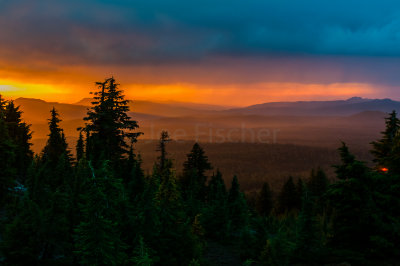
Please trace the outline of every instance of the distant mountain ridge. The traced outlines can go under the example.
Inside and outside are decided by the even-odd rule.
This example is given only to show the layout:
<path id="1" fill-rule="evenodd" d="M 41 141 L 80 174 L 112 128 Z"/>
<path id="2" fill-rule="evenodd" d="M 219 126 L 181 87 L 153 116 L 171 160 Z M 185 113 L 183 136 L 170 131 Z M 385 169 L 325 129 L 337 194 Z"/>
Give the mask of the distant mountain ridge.
<path id="1" fill-rule="evenodd" d="M 347 100 L 302 102 L 288 102 L 268 103 L 241 108 L 225 110 L 207 110 L 208 106 L 199 106 L 206 109 L 189 108 L 190 103 L 186 106 L 175 106 L 171 103 L 156 103 L 141 101 L 130 102 L 130 109 L 129 116 L 140 124 L 139 131 L 143 132 L 142 140 L 151 140 L 158 139 L 161 130 L 168 130 L 171 134 L 171 138 L 179 140 L 195 140 L 208 142 L 221 141 L 225 142 L 246 141 L 256 141 L 260 138 L 271 137 L 277 132 L 277 142 L 282 143 L 321 146 L 335 146 L 343 140 L 349 143 L 368 144 L 373 139 L 377 138 L 384 127 L 384 117 L 393 109 L 400 110 L 400 102 L 387 99 L 366 99 L 355 97 Z M 71 148 L 75 146 L 78 135 L 77 128 L 84 125 L 83 117 L 86 117 L 91 99 L 85 99 L 75 104 L 69 104 L 43 101 L 38 99 L 18 98 L 14 102 L 21 107 L 23 119 L 32 126 L 34 146 L 35 152 L 40 152 L 47 138 L 48 130 L 48 120 L 51 108 L 55 107 L 60 112 L 61 124 Z"/>
<path id="2" fill-rule="evenodd" d="M 286 102 L 273 102 L 254 105 L 242 108 L 235 108 L 222 112 L 233 113 L 274 116 L 279 115 L 304 116 L 347 116 L 368 111 L 375 111 L 387 113 L 393 110 L 400 111 L 400 102 L 389 99 L 369 99 L 358 97 L 353 97 L 346 100 L 320 101 L 308 101 Z"/>
<path id="3" fill-rule="evenodd" d="M 139 113 L 147 114 L 152 115 L 158 115 L 170 117 L 175 117 L 185 115 L 191 115 L 198 114 L 204 112 L 220 111 L 228 109 L 228 107 L 216 105 L 201 104 L 195 103 L 176 102 L 172 101 L 162 102 L 157 102 L 138 100 L 129 100 L 130 110 Z M 91 106 L 92 98 L 85 98 L 74 104 L 77 105 Z"/>
<path id="4" fill-rule="evenodd" d="M 375 112 L 388 113 L 393 110 L 400 111 L 400 102 L 389 99 L 369 99 L 358 97 L 353 97 L 346 100 L 320 101 L 275 102 L 271 102 L 253 105 L 247 107 L 227 109 L 223 106 L 195 104 L 190 103 L 172 102 L 161 103 L 146 101 L 129 101 L 129 106 L 132 114 L 145 119 L 153 119 L 165 117 L 183 117 L 205 115 L 205 116 L 224 115 L 246 115 L 269 116 L 349 116 L 364 112 Z M 89 98 L 85 98 L 74 104 L 70 104 L 54 102 L 48 102 L 39 99 L 25 98 L 18 98 L 14 101 L 22 109 L 32 122 L 36 122 L 43 121 L 43 118 L 48 116 L 49 110 L 54 106 L 62 115 L 65 120 L 80 119 L 85 116 L 92 100 Z"/>

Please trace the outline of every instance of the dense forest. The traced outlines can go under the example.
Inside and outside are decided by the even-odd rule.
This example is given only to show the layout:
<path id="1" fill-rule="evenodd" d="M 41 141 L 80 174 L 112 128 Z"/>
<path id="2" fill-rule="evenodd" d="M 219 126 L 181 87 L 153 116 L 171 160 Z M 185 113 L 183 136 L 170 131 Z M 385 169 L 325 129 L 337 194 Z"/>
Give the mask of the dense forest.
<path id="1" fill-rule="evenodd" d="M 334 166 L 336 179 L 331 183 L 322 169 L 310 169 L 310 178 L 301 180 L 289 176 L 276 197 L 267 182 L 260 187 L 257 194 L 246 195 L 241 189 L 237 177 L 233 176 L 230 184 L 225 184 L 222 174 L 209 161 L 205 150 L 197 143 L 188 151 L 182 174 L 177 174 L 175 166 L 168 153 L 168 144 L 171 140 L 167 131 L 163 131 L 156 147 L 159 155 L 150 174 L 144 173 L 140 154 L 135 153 L 135 143 L 141 134 L 138 123 L 128 116 L 129 107 L 122 90 L 113 78 L 97 83 L 98 89 L 94 92 L 92 105 L 84 119 L 86 125 L 78 129 L 79 138 L 76 144 L 76 156 L 73 157 L 60 124 L 62 117 L 53 107 L 48 118 L 49 132 L 47 142 L 40 155 L 31 151 L 31 134 L 30 125 L 22 121 L 20 109 L 12 102 L 0 98 L 0 263 L 6 265 L 244 265 L 317 265 L 346 263 L 352 265 L 395 265 L 400 258 L 400 123 L 394 110 L 386 119 L 386 128 L 380 139 L 371 143 L 371 152 L 374 158 L 372 167 L 356 159 L 344 142 L 339 148 L 341 163 Z"/>

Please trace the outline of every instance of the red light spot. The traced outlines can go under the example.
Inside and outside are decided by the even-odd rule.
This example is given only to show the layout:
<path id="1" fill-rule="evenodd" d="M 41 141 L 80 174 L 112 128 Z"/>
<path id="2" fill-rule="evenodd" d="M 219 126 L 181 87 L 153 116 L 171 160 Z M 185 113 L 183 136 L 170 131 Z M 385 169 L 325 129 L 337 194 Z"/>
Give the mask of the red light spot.
<path id="1" fill-rule="evenodd" d="M 382 167 L 380 170 L 383 172 L 388 172 L 388 168 Z"/>

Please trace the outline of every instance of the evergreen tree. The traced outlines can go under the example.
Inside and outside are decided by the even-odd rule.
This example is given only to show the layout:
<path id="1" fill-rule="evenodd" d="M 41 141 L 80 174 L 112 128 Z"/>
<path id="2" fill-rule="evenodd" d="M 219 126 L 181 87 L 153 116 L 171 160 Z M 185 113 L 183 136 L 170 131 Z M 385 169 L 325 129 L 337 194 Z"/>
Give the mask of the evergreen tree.
<path id="1" fill-rule="evenodd" d="M 36 174 L 37 183 L 39 181 L 41 187 L 49 187 L 50 191 L 54 192 L 58 189 L 64 193 L 66 193 L 72 177 L 71 156 L 63 131 L 58 124 L 62 121 L 59 118 L 58 112 L 53 108 L 51 111 L 51 117 L 49 120 L 49 125 L 50 133 L 46 145 L 43 149 L 40 159 L 38 163 L 39 170 Z"/>
<path id="2" fill-rule="evenodd" d="M 144 242 L 143 237 L 139 237 L 139 243 L 135 250 L 134 251 L 134 256 L 132 260 L 133 264 L 133 265 L 140 266 L 151 266 L 154 264 L 154 260 L 150 257 L 150 253 L 149 249 Z"/>
<path id="3" fill-rule="evenodd" d="M 315 172 L 313 168 L 308 184 L 308 189 L 310 194 L 311 195 L 307 196 L 313 198 L 316 204 L 316 208 L 320 213 L 324 207 L 325 203 L 325 194 L 327 190 L 329 183 L 328 179 L 325 173 L 322 169 L 318 168 L 316 172 Z"/>
<path id="4" fill-rule="evenodd" d="M 145 175 L 142 168 L 142 160 L 140 154 L 137 158 L 133 158 L 128 161 L 130 166 L 130 178 L 127 182 L 127 188 L 129 196 L 132 200 L 136 198 L 141 196 L 141 195 L 144 191 L 146 187 L 146 184 Z"/>
<path id="5" fill-rule="evenodd" d="M 83 158 L 84 154 L 84 142 L 83 138 L 82 131 L 80 131 L 79 136 L 79 138 L 77 142 L 76 149 L 76 154 L 77 162 L 78 162 Z"/>
<path id="6" fill-rule="evenodd" d="M 208 159 L 203 150 L 196 142 L 191 151 L 187 156 L 187 159 L 184 163 L 183 175 L 180 180 L 181 185 L 182 189 L 182 195 L 186 202 L 189 216 L 193 217 L 199 213 L 200 209 L 204 202 L 206 197 L 206 186 L 207 176 L 205 175 L 205 171 L 211 169 L 211 165 L 208 161 Z"/>
<path id="7" fill-rule="evenodd" d="M 346 180 L 350 178 L 353 178 L 360 179 L 364 177 L 366 173 L 367 169 L 364 164 L 363 162 L 356 160 L 354 155 L 350 153 L 347 145 L 343 142 L 342 141 L 342 145 L 339 149 L 338 148 L 341 159 L 342 164 L 334 166 L 336 168 L 335 172 L 338 178 L 342 180 Z"/>
<path id="8" fill-rule="evenodd" d="M 268 216 L 271 212 L 273 208 L 273 205 L 272 192 L 268 183 L 269 182 L 265 182 L 262 187 L 262 188 L 257 197 L 256 204 L 257 211 L 258 211 L 260 215 L 264 216 Z"/>
<path id="9" fill-rule="evenodd" d="M 29 193 L 26 191 L 20 200 L 18 200 L 17 211 L 13 217 L 9 217 L 9 221 L 6 224 L 6 230 L 4 236 L 5 239 L 3 248 L 6 262 L 10 265 L 24 265 L 29 262 L 29 265 L 58 265 L 66 263 L 70 258 L 67 256 L 69 247 L 68 238 L 69 238 L 68 231 L 67 210 L 68 202 L 65 194 L 59 191 L 52 192 L 47 189 L 41 189 L 40 197 L 31 199 Z"/>
<path id="10" fill-rule="evenodd" d="M 319 234 L 317 226 L 316 216 L 315 211 L 315 202 L 311 196 L 306 186 L 303 190 L 304 192 L 302 198 L 302 205 L 297 221 L 296 247 L 295 252 L 298 261 L 305 262 L 317 262 L 318 251 L 319 253 L 321 246 L 319 239 Z"/>
<path id="11" fill-rule="evenodd" d="M 190 193 L 190 197 L 193 197 L 198 200 L 203 201 L 205 200 L 206 190 L 206 185 L 207 177 L 205 174 L 206 171 L 211 169 L 211 165 L 208 161 L 208 159 L 203 150 L 198 143 L 195 143 L 192 148 L 191 152 L 187 155 L 187 159 L 184 163 L 182 182 L 183 188 L 186 198 L 188 198 Z"/>
<path id="12" fill-rule="evenodd" d="M 296 184 L 296 188 L 297 196 L 299 201 L 296 207 L 299 209 L 301 209 L 302 205 L 303 194 L 305 187 L 306 189 L 306 183 L 301 179 L 303 178 L 299 178 Z M 312 172 L 314 171 L 313 169 Z"/>
<path id="13" fill-rule="evenodd" d="M 6 202 L 11 190 L 15 187 L 15 181 L 16 169 L 14 168 L 15 164 L 15 150 L 16 148 L 12 141 L 12 139 L 10 138 L 6 124 L 4 120 L 4 114 L 0 112 L 0 170 L 1 168 L 0 175 L 0 210 L 2 210 Z"/>
<path id="14" fill-rule="evenodd" d="M 65 156 L 69 162 L 71 160 L 70 155 L 63 130 L 60 128 L 59 124 L 62 120 L 59 118 L 59 114 L 54 107 L 50 112 L 51 113 L 51 117 L 48 121 L 50 133 L 49 133 L 47 142 L 42 152 L 42 158 L 43 162 L 48 163 L 49 167 L 55 168 L 58 163 L 59 159 L 63 156 Z"/>
<path id="15" fill-rule="evenodd" d="M 186 215 L 183 210 L 183 206 L 180 193 L 177 184 L 175 175 L 172 170 L 171 161 L 166 159 L 163 172 L 161 174 L 161 182 L 155 198 L 158 214 L 160 221 L 160 234 L 158 239 L 159 243 L 155 250 L 157 251 L 163 264 L 168 265 L 186 265 L 190 259 L 201 254 L 196 254 L 197 249 L 196 240 L 190 229 L 190 224 L 186 224 Z"/>
<path id="16" fill-rule="evenodd" d="M 88 182 L 88 188 L 87 192 L 83 194 L 83 198 L 84 202 L 81 207 L 82 217 L 82 221 L 76 229 L 76 236 L 75 243 L 76 253 L 79 258 L 79 262 L 83 265 L 121 265 L 127 260 L 124 252 L 125 246 L 120 237 L 120 233 L 118 229 L 118 207 L 121 202 L 122 188 L 122 184 L 121 180 L 112 176 L 107 163 L 104 163 L 102 168 L 97 172 L 91 167 L 92 177 Z"/>
<path id="17" fill-rule="evenodd" d="M 210 181 L 208 185 L 207 194 L 207 205 L 205 206 L 201 216 L 200 217 L 201 223 L 205 229 L 205 233 L 207 237 L 215 239 L 220 240 L 224 239 L 228 234 L 229 212 L 227 204 L 227 193 L 225 185 L 221 172 L 217 170 L 216 174 L 213 174 Z"/>
<path id="18" fill-rule="evenodd" d="M 143 237 L 150 248 L 156 251 L 159 244 L 158 238 L 159 238 L 161 230 L 161 218 L 159 215 L 158 203 L 155 199 L 160 185 L 156 182 L 157 178 L 145 178 L 143 191 L 140 194 L 129 192 L 132 189 L 136 190 L 135 188 L 129 187 L 128 193 L 130 198 L 129 218 L 128 225 L 129 229 L 125 231 L 125 239 L 128 244 L 136 242 L 139 235 Z"/>
<path id="19" fill-rule="evenodd" d="M 119 84 L 116 83 L 114 78 L 109 78 L 102 82 L 97 82 L 98 87 L 98 91 L 94 92 L 92 106 L 84 120 L 87 121 L 84 129 L 88 133 L 87 140 L 87 157 L 97 163 L 101 159 L 110 160 L 111 165 L 116 166 L 115 164 L 125 156 L 128 152 L 129 147 L 126 140 L 127 138 L 131 143 L 135 142 L 137 137 L 142 133 L 132 132 L 138 128 L 138 124 L 128 116 L 129 109 L 128 102 L 123 94 L 123 91 L 118 88 Z"/>
<path id="20" fill-rule="evenodd" d="M 308 188 L 312 196 L 319 198 L 323 196 L 326 191 L 329 184 L 329 182 L 325 173 L 322 169 L 318 168 L 316 172 L 313 171 L 315 170 L 312 170 L 310 179 L 309 180 L 308 184 Z"/>
<path id="21" fill-rule="evenodd" d="M 31 201 L 26 194 L 18 203 L 15 208 L 17 213 L 14 217 L 10 217 L 5 226 L 0 244 L 2 257 L 2 262 L 6 265 L 39 265 L 39 257 L 43 249 L 42 236 L 44 222 L 43 221 L 44 217 L 42 212 L 38 205 Z"/>
<path id="22" fill-rule="evenodd" d="M 227 192 L 224 180 L 223 180 L 221 172 L 218 169 L 216 173 L 217 174 L 213 174 L 208 185 L 207 196 L 207 200 L 208 202 L 226 200 L 227 198 Z"/>
<path id="23" fill-rule="evenodd" d="M 328 196 L 330 207 L 334 209 L 333 226 L 333 235 L 330 243 L 334 248 L 361 253 L 370 247 L 369 235 L 374 230 L 371 224 L 372 220 L 370 216 L 374 211 L 369 209 L 372 194 L 369 188 L 370 182 L 369 171 L 365 165 L 361 162 L 356 160 L 354 155 L 350 153 L 347 146 L 343 143 L 339 149 L 341 158 L 341 164 L 336 166 L 336 173 L 340 181 L 333 184 L 329 187 Z"/>
<path id="24" fill-rule="evenodd" d="M 277 210 L 280 214 L 294 210 L 296 210 L 299 202 L 300 202 L 297 190 L 292 177 L 291 178 L 291 175 L 282 188 L 282 189 L 278 197 L 278 208 Z"/>
<path id="25" fill-rule="evenodd" d="M 386 127 L 382 133 L 382 138 L 377 141 L 371 142 L 373 148 L 371 152 L 375 157 L 373 161 L 376 163 L 377 168 L 387 167 L 387 160 L 391 155 L 395 137 L 399 131 L 400 127 L 400 121 L 397 117 L 396 111 L 392 111 L 387 118 L 385 118 Z"/>
<path id="26" fill-rule="evenodd" d="M 246 227 L 248 223 L 249 215 L 247 204 L 244 196 L 242 192 L 240 192 L 240 188 L 238 180 L 235 175 L 232 180 L 231 187 L 229 191 L 227 204 L 229 212 L 230 221 L 231 221 L 232 228 L 236 233 Z"/>
<path id="27" fill-rule="evenodd" d="M 22 111 L 19 110 L 19 106 L 15 106 L 14 101 L 9 101 L 4 111 L 4 118 L 7 125 L 8 133 L 13 142 L 15 146 L 15 162 L 13 167 L 17 169 L 17 177 L 18 181 L 23 183 L 25 181 L 26 177 L 27 170 L 31 163 L 33 158 L 33 153 L 31 149 L 31 145 L 30 141 L 32 137 L 32 133 L 30 131 L 30 126 L 22 121 L 21 117 Z"/>
<path id="28" fill-rule="evenodd" d="M 162 131 L 161 133 L 159 142 L 157 150 L 158 151 L 160 152 L 160 156 L 158 158 L 158 168 L 160 173 L 161 173 L 167 169 L 169 164 L 167 157 L 168 153 L 167 154 L 166 147 L 167 143 L 171 141 L 171 140 L 167 131 Z"/>

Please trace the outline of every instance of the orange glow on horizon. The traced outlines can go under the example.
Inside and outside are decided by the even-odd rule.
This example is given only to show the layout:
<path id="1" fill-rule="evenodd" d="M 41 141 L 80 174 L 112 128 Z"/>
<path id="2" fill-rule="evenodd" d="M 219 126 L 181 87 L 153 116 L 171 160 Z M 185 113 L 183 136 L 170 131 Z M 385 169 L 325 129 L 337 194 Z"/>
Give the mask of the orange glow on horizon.
<path id="1" fill-rule="evenodd" d="M 103 81 L 106 77 L 114 76 L 129 100 L 144 100 L 156 102 L 171 101 L 185 102 L 232 106 L 245 106 L 267 102 L 286 101 L 331 100 L 350 98 L 354 96 L 372 98 L 382 98 L 382 95 L 390 95 L 392 88 L 366 83 L 334 82 L 322 82 L 326 80 L 342 80 L 329 78 L 327 73 L 313 69 L 319 81 L 314 82 L 305 75 L 296 75 L 297 72 L 283 67 L 275 69 L 279 65 L 279 61 L 234 59 L 225 58 L 206 61 L 198 64 L 142 65 L 96 64 L 90 65 L 80 64 L 56 64 L 44 59 L 40 61 L 12 62 L 0 61 L 0 93 L 9 98 L 27 97 L 59 102 L 75 103 L 84 98 L 91 97 L 90 92 L 95 90 L 95 81 Z M 341 73 L 330 71 L 336 75 L 340 77 Z M 296 78 L 290 77 L 291 72 Z"/>
<path id="2" fill-rule="evenodd" d="M 137 100 L 145 100 L 158 102 L 163 101 L 174 101 L 198 103 L 234 106 L 244 106 L 266 102 L 281 101 L 318 100 L 324 100 L 343 99 L 355 96 L 373 96 L 373 86 L 368 84 L 346 83 L 324 84 L 311 84 L 276 82 L 255 83 L 241 84 L 218 84 L 214 85 L 204 84 L 179 83 L 165 84 L 137 84 L 120 81 L 117 76 L 117 81 L 121 83 L 121 87 L 124 91 L 128 99 Z M 96 79 L 91 82 L 78 79 L 77 83 L 57 83 L 51 80 L 40 81 L 40 82 L 6 79 L 0 79 L 0 93 L 9 98 L 27 97 L 28 98 L 37 98 L 49 101 L 53 101 L 69 103 L 74 103 L 86 97 L 92 97 L 88 92 L 96 90 L 94 83 Z"/>

